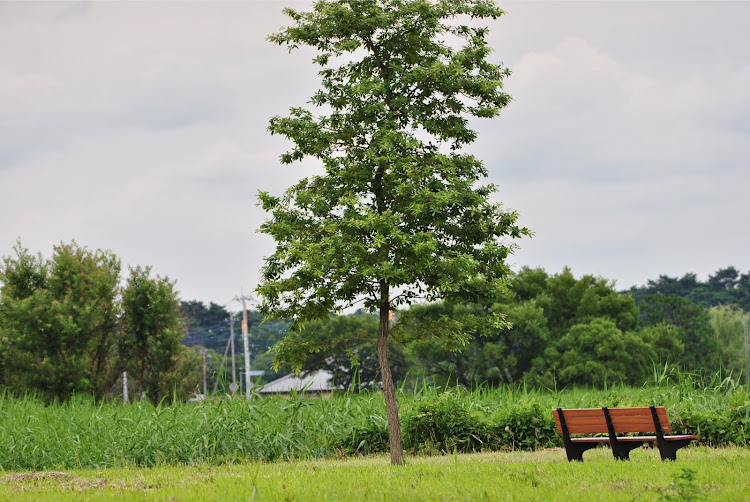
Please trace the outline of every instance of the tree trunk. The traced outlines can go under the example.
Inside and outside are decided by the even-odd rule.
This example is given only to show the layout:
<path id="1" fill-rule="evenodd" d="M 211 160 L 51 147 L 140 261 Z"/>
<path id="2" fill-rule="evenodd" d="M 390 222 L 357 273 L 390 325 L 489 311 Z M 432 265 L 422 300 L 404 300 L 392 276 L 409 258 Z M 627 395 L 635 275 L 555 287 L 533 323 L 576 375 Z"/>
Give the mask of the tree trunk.
<path id="1" fill-rule="evenodd" d="M 386 301 L 381 302 L 379 320 L 379 326 L 377 340 L 377 352 L 384 394 L 389 432 L 391 465 L 403 465 L 403 452 L 402 437 L 394 384 L 392 378 L 388 355 L 387 344 L 390 327 L 390 312 L 387 286 L 380 290 Z"/>

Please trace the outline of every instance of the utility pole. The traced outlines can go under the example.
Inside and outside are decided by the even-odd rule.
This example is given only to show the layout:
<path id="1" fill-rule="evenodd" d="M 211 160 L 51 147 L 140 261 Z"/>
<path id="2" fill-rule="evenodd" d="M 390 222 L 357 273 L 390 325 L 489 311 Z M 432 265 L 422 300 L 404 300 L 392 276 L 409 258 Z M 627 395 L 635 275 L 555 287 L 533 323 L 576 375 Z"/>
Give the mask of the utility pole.
<path id="1" fill-rule="evenodd" d="M 232 370 L 232 382 L 236 387 L 237 383 L 236 365 L 235 358 L 235 353 L 234 330 L 234 313 L 230 313 L 230 334 Z"/>
<path id="2" fill-rule="evenodd" d="M 203 398 L 207 400 L 207 377 L 206 370 L 207 372 L 206 363 L 206 350 L 204 347 L 201 351 L 202 359 L 202 363 L 203 385 Z"/>
<path id="3" fill-rule="evenodd" d="M 249 401 L 250 397 L 251 386 L 250 363 L 249 343 L 248 336 L 248 326 L 247 309 L 244 294 L 244 292 L 242 297 L 243 309 L 243 316 L 242 327 L 244 351 L 245 367 L 245 385 L 246 397 Z"/>
<path id="4" fill-rule="evenodd" d="M 748 326 L 748 315 L 746 312 L 743 319 L 744 323 L 744 345 L 745 367 L 745 378 L 746 384 L 750 384 L 750 356 Z"/>

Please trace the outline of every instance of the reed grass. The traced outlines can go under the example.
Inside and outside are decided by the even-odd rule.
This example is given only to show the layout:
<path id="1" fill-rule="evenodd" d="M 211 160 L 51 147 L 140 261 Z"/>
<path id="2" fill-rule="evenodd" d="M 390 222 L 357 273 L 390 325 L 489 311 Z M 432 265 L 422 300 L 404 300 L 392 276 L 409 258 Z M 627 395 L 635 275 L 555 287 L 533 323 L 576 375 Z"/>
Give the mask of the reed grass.
<path id="1" fill-rule="evenodd" d="M 47 404 L 30 395 L 20 399 L 0 394 L 0 471 L 38 471 L 60 469 L 98 469 L 133 466 L 192 465 L 235 463 L 253 460 L 267 461 L 330 458 L 381 452 L 387 450 L 387 432 L 382 395 L 378 393 L 340 394 L 324 399 L 295 396 L 291 398 L 225 399 L 155 406 L 145 400 L 125 405 L 118 402 L 96 402 L 82 395 L 64 403 Z M 655 384 L 638 388 L 615 385 L 606 389 L 532 389 L 521 385 L 479 389 L 471 393 L 457 388 L 441 389 L 425 386 L 415 390 L 400 389 L 399 401 L 406 444 L 411 453 L 443 453 L 457 451 L 531 450 L 561 445 L 549 412 L 553 408 L 647 405 L 666 405 L 677 433 L 687 429 L 700 435 L 706 445 L 747 445 L 750 434 L 750 391 L 725 379 L 702 380 L 684 375 L 655 380 Z"/>

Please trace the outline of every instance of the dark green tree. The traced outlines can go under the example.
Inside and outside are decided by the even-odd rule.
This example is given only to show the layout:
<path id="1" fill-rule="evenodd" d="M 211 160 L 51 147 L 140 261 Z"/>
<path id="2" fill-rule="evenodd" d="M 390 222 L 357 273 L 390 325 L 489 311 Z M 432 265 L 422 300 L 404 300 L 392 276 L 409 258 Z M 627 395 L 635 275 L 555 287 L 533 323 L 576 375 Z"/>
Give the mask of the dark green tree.
<path id="1" fill-rule="evenodd" d="M 471 340 L 464 347 L 449 347 L 438 337 L 432 338 L 422 337 L 410 345 L 408 351 L 417 364 L 415 371 L 432 378 L 435 383 L 442 384 L 457 383 L 469 388 L 481 385 L 493 385 L 520 380 L 531 367 L 532 361 L 542 353 L 548 342 L 549 335 L 543 310 L 532 300 L 504 303 L 488 309 L 475 305 L 466 305 L 443 302 L 422 306 L 415 306 L 410 309 L 412 329 L 419 334 L 429 333 L 433 325 L 439 333 L 443 324 L 458 322 L 465 317 L 476 322 L 466 323 L 461 329 L 473 335 Z M 504 312 L 510 324 L 501 329 L 485 329 L 487 323 L 475 321 L 493 310 Z"/>
<path id="2" fill-rule="evenodd" d="M 185 343 L 190 346 L 201 345 L 219 351 L 223 351 L 230 332 L 230 313 L 224 307 L 210 301 L 208 306 L 198 300 L 180 301 L 180 307 L 186 324 L 187 332 Z M 241 312 L 236 318 L 241 320 Z M 240 326 L 237 320 L 236 327 Z"/>
<path id="3" fill-rule="evenodd" d="M 640 332 L 640 335 L 647 343 L 653 347 L 656 357 L 654 362 L 660 365 L 675 363 L 680 360 L 681 356 L 684 351 L 684 346 L 680 339 L 679 329 L 674 325 L 664 322 L 659 324 L 643 327 Z"/>
<path id="4" fill-rule="evenodd" d="M 180 342 L 184 337 L 184 320 L 181 313 L 178 294 L 174 287 L 174 282 L 164 277 L 151 277 L 151 267 L 142 267 L 130 268 L 130 275 L 122 294 L 123 330 L 118 346 L 120 369 L 128 372 L 134 391 L 144 391 L 148 398 L 155 404 L 171 394 L 175 389 L 168 387 L 168 375 L 175 370 L 177 356 L 180 349 Z"/>
<path id="5" fill-rule="evenodd" d="M 595 318 L 585 322 L 573 325 L 562 338 L 548 347 L 543 356 L 535 360 L 532 374 L 545 384 L 599 386 L 614 383 L 642 384 L 656 359 L 656 354 L 652 346 L 638 334 L 633 332 L 623 333 L 611 319 Z"/>
<path id="6" fill-rule="evenodd" d="M 719 349 L 710 321 L 710 317 L 707 309 L 684 298 L 657 294 L 646 297 L 641 309 L 645 325 L 657 325 L 661 323 L 667 323 L 677 327 L 680 341 L 684 347 L 684 351 L 677 362 L 688 369 L 714 371 L 720 358 Z"/>
<path id="7" fill-rule="evenodd" d="M 533 269 L 524 266 L 511 280 L 511 290 L 516 301 L 534 299 L 537 305 L 543 309 L 553 340 L 565 335 L 572 325 L 586 322 L 595 318 L 607 318 L 612 320 L 621 331 L 635 330 L 639 323 L 639 309 L 630 295 L 618 293 L 613 282 L 604 278 L 586 275 L 577 279 L 569 268 L 565 267 L 561 273 L 550 276 L 541 268 Z"/>
<path id="8" fill-rule="evenodd" d="M 91 251 L 74 243 L 55 245 L 52 257 L 48 260 L 30 254 L 19 242 L 15 248 L 15 256 L 5 257 L 0 272 L 0 329 L 7 344 L 3 353 L 6 385 L 13 390 L 30 390 L 50 399 L 66 399 L 74 393 L 91 393 L 98 399 L 104 395 L 116 378 L 113 353 L 113 346 L 119 333 L 118 306 L 120 262 L 112 253 L 100 250 Z"/>
<path id="9" fill-rule="evenodd" d="M 745 310 L 750 310 L 750 274 L 742 274 L 735 267 L 731 266 L 720 270 L 709 276 L 707 281 L 699 281 L 695 273 L 688 273 L 679 279 L 663 275 L 656 280 L 648 280 L 646 286 L 632 287 L 629 291 L 640 305 L 647 297 L 659 294 L 683 298 L 707 308 L 720 305 L 735 305 Z"/>
<path id="10" fill-rule="evenodd" d="M 380 316 L 376 344 L 388 419 L 392 464 L 402 464 L 401 430 L 388 353 L 388 340 L 397 326 L 390 326 L 390 312 L 419 298 L 485 303 L 502 293 L 508 271 L 505 261 L 512 249 L 511 240 L 529 232 L 516 225 L 517 215 L 490 201 L 495 186 L 478 184 L 487 173 L 480 160 L 460 151 L 477 137 L 467 122 L 470 117 L 495 117 L 510 99 L 501 86 L 509 71 L 488 61 L 487 27 L 477 27 L 477 20 L 499 17 L 503 12 L 490 0 L 321 0 L 309 12 L 285 11 L 294 24 L 269 38 L 272 42 L 293 49 L 304 45 L 319 51 L 314 60 L 320 67 L 321 87 L 310 102 L 326 114 L 316 117 L 308 110 L 292 107 L 290 116 L 271 119 L 270 132 L 289 138 L 295 145 L 280 158 L 286 164 L 308 157 L 320 159 L 326 174 L 300 181 L 279 197 L 260 192 L 262 207 L 272 215 L 260 230 L 276 239 L 277 250 L 267 258 L 259 291 L 263 299 L 262 310 L 272 318 L 290 318 L 297 333 L 306 321 L 327 317 L 330 312 L 362 302 L 365 309 Z M 305 346 L 292 337 L 277 345 L 277 358 L 301 369 Z M 444 335 L 459 342 L 468 340 L 463 333 L 446 331 Z M 498 314 L 486 318 L 501 328 L 505 320 Z"/>

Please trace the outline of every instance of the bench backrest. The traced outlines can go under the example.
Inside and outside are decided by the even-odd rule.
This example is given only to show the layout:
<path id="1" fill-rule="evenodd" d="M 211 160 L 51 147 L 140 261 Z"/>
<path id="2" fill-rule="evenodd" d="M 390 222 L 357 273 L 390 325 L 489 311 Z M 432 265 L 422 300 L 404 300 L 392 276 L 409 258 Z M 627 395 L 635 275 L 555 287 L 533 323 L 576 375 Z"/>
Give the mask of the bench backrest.
<path id="1" fill-rule="evenodd" d="M 656 432 L 652 413 L 650 407 L 630 407 L 626 408 L 608 408 L 615 433 L 643 432 Z M 609 433 L 603 408 L 590 408 L 588 409 L 566 409 L 562 410 L 569 434 Z M 663 433 L 670 432 L 672 429 L 664 406 L 655 407 Z M 557 410 L 552 410 L 559 433 L 563 433 L 561 421 Z"/>

